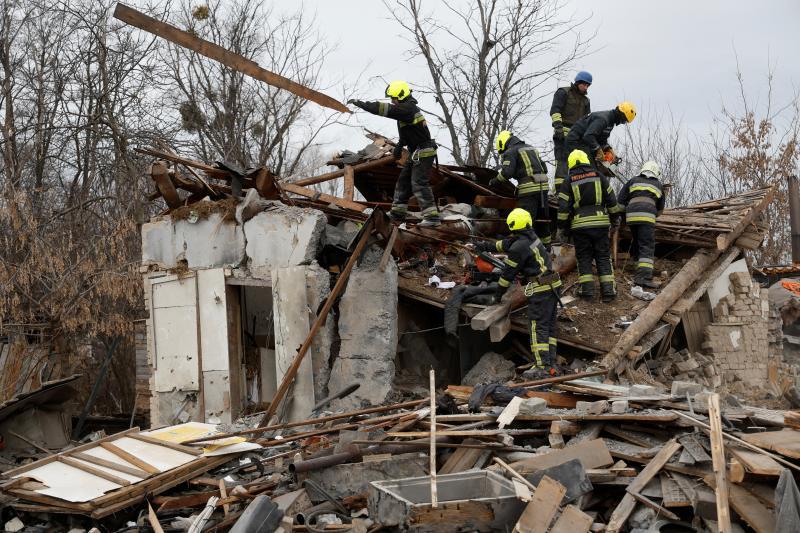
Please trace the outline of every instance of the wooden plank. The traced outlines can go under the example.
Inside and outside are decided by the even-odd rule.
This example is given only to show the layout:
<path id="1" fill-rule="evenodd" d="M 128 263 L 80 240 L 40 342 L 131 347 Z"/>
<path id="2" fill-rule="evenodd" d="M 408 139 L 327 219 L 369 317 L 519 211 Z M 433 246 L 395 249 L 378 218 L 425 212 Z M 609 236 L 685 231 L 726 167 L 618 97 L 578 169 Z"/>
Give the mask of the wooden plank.
<path id="1" fill-rule="evenodd" d="M 164 533 L 163 527 L 161 525 L 154 510 L 148 501 L 148 517 L 150 525 L 153 529 L 155 533 Z"/>
<path id="2" fill-rule="evenodd" d="M 747 472 L 758 475 L 771 476 L 779 476 L 784 468 L 776 461 L 769 457 L 740 447 L 732 446 L 728 446 L 727 450 L 741 462 Z"/>
<path id="3" fill-rule="evenodd" d="M 37 468 L 44 465 L 58 460 L 58 458 L 64 455 L 71 455 L 77 452 L 82 452 L 95 447 L 104 442 L 109 442 L 140 431 L 138 427 L 134 427 L 119 433 L 114 434 L 95 441 L 72 448 L 49 456 L 39 460 L 5 472 L 4 471 L 3 476 L 8 478 L 15 477 L 23 473 Z"/>
<path id="4" fill-rule="evenodd" d="M 532 491 L 536 491 L 536 487 L 512 467 L 496 456 L 493 461 L 511 475 L 514 480 L 518 481 L 527 487 Z"/>
<path id="5" fill-rule="evenodd" d="M 757 497 L 741 485 L 732 484 L 729 488 L 730 505 L 743 521 L 758 533 L 775 533 L 775 514 Z M 716 490 L 716 483 L 714 475 L 707 475 L 703 479 L 712 489 Z"/>
<path id="6" fill-rule="evenodd" d="M 219 490 L 220 494 L 220 500 L 226 500 L 228 496 L 227 494 L 227 490 L 224 479 L 220 479 L 218 483 Z M 224 516 L 228 516 L 230 512 L 230 507 L 227 503 L 223 504 L 223 508 Z"/>
<path id="7" fill-rule="evenodd" d="M 594 422 L 585 426 L 574 438 L 570 439 L 566 446 L 568 448 L 573 447 L 581 443 L 597 439 L 604 427 L 603 423 Z"/>
<path id="8" fill-rule="evenodd" d="M 496 421 L 499 429 L 503 429 L 508 425 L 512 423 L 519 412 L 520 406 L 523 400 L 521 397 L 515 396 L 509 402 L 498 417 Z"/>
<path id="9" fill-rule="evenodd" d="M 691 499 L 680 487 L 676 481 L 667 473 L 661 473 L 660 478 L 663 505 L 668 508 L 679 507 L 691 507 L 692 504 Z"/>
<path id="10" fill-rule="evenodd" d="M 343 195 L 346 200 L 353 201 L 354 197 L 354 171 L 353 166 L 349 165 L 345 165 L 343 170 L 343 174 L 344 188 Z"/>
<path id="11" fill-rule="evenodd" d="M 589 531 L 593 522 L 593 518 L 579 509 L 579 508 L 573 505 L 567 505 L 558 518 L 549 533 L 585 533 Z"/>
<path id="12" fill-rule="evenodd" d="M 458 448 L 450 456 L 443 466 L 439 469 L 438 474 L 441 475 L 461 472 L 473 468 L 479 458 L 483 453 L 483 449 L 477 448 Z M 482 441 L 467 438 L 463 442 L 464 444 L 481 445 Z"/>
<path id="13" fill-rule="evenodd" d="M 110 442 L 101 442 L 100 446 L 129 463 L 151 474 L 160 474 L 162 471 L 137 457 L 122 449 Z"/>
<path id="14" fill-rule="evenodd" d="M 129 486 L 132 482 L 88 465 L 68 456 L 59 456 L 59 462 L 105 480 L 112 482 L 123 487 Z"/>
<path id="15" fill-rule="evenodd" d="M 202 455 L 204 451 L 177 443 L 165 441 L 149 435 L 145 435 L 140 433 L 135 434 L 129 435 L 130 438 L 151 444 L 157 445 L 191 455 L 198 456 Z"/>
<path id="16" fill-rule="evenodd" d="M 69 453 L 69 457 L 71 457 L 100 466 L 138 477 L 143 479 L 148 477 L 150 474 L 143 470 L 123 465 L 82 452 Z"/>
<path id="17" fill-rule="evenodd" d="M 673 439 L 664 445 L 658 453 L 645 467 L 627 488 L 627 492 L 612 514 L 607 526 L 606 531 L 610 533 L 616 533 L 620 531 L 625 524 L 628 518 L 634 509 L 637 501 L 630 493 L 633 492 L 639 493 L 681 447 L 680 443 Z"/>
<path id="18" fill-rule="evenodd" d="M 720 533 L 731 533 L 731 524 L 729 504 L 729 484 L 727 478 L 727 466 L 725 456 L 720 413 L 719 394 L 711 394 L 708 399 L 708 415 L 711 428 L 710 436 L 711 442 L 713 467 L 715 475 L 717 512 L 717 522 Z"/>
<path id="19" fill-rule="evenodd" d="M 348 200 L 323 193 L 291 183 L 281 181 L 278 185 L 282 190 L 329 204 L 333 204 L 343 208 L 362 212 L 368 209 L 366 205 L 353 201 Z"/>
<path id="20" fill-rule="evenodd" d="M 795 459 L 800 459 L 800 431 L 792 429 L 783 429 L 785 430 L 757 433 L 745 434 L 741 435 L 742 440 L 748 443 L 780 454 Z"/>
<path id="21" fill-rule="evenodd" d="M 546 533 L 555 515 L 566 492 L 566 488 L 558 482 L 545 475 L 541 480 L 533 495 L 532 499 L 528 504 L 513 529 L 513 533 Z"/>
<path id="22" fill-rule="evenodd" d="M 255 62 L 209 41 L 200 38 L 188 32 L 143 14 L 123 4 L 117 3 L 114 13 L 114 17 L 126 23 L 163 38 L 169 41 L 189 49 L 244 74 L 278 88 L 286 90 L 302 98 L 310 100 L 320 105 L 344 113 L 350 112 L 346 106 L 331 97 L 302 85 L 261 67 Z"/>
<path id="23" fill-rule="evenodd" d="M 708 462 L 712 460 L 705 450 L 693 435 L 686 435 L 679 439 L 685 450 L 691 455 L 695 462 Z"/>
<path id="24" fill-rule="evenodd" d="M 632 496 L 635 500 L 652 509 L 656 511 L 660 515 L 662 515 L 671 520 L 679 521 L 681 519 L 679 517 L 667 509 L 659 505 L 655 502 L 640 493 L 634 492 L 629 491 L 628 494 Z"/>
<path id="25" fill-rule="evenodd" d="M 602 438 L 581 443 L 572 447 L 568 447 L 535 457 L 512 463 L 511 467 L 523 474 L 529 473 L 559 465 L 574 459 L 579 459 L 585 469 L 600 468 L 613 464 L 613 460 Z"/>
<path id="26" fill-rule="evenodd" d="M 494 323 L 489 327 L 490 341 L 494 343 L 502 341 L 511 330 L 511 321 L 510 316 L 507 315 Z"/>
<path id="27" fill-rule="evenodd" d="M 745 475 L 746 470 L 743 465 L 739 460 L 732 456 L 728 464 L 728 474 L 727 472 L 728 480 L 732 483 L 739 483 L 743 482 Z"/>

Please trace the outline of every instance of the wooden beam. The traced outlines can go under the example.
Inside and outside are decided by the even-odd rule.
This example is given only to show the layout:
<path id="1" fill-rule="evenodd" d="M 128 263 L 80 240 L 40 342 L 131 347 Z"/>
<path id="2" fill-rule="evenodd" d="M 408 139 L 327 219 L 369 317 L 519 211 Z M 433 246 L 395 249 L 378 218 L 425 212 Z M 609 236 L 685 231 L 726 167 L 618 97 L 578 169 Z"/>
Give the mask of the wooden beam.
<path id="1" fill-rule="evenodd" d="M 708 397 L 708 415 L 711 429 L 710 434 L 713 467 L 715 475 L 716 490 L 717 522 L 720 533 L 731 533 L 731 527 L 729 501 L 729 490 L 725 455 L 720 414 L 719 395 L 715 393 Z"/>
<path id="2" fill-rule="evenodd" d="M 143 470 L 126 466 L 82 452 L 70 453 L 70 457 L 101 466 L 144 479 L 149 477 L 149 473 Z"/>
<path id="3" fill-rule="evenodd" d="M 367 171 L 387 165 L 395 161 L 393 155 L 388 155 L 381 158 L 353 165 L 347 165 L 342 169 L 311 177 L 298 180 L 292 183 L 301 186 L 308 186 L 340 178 L 345 177 L 348 168 L 352 169 L 353 179 L 356 172 Z"/>
<path id="4" fill-rule="evenodd" d="M 345 165 L 344 170 L 344 198 L 353 202 L 355 189 L 354 184 L 354 168 L 350 165 Z"/>
<path id="5" fill-rule="evenodd" d="M 669 460 L 681 447 L 680 443 L 673 439 L 665 444 L 655 457 L 651 460 L 627 488 L 627 492 L 613 512 L 606 528 L 606 532 L 611 533 L 618 533 L 622 528 L 635 507 L 637 500 L 631 493 L 639 493 L 653 478 Z"/>
<path id="6" fill-rule="evenodd" d="M 139 433 L 135 434 L 129 435 L 130 438 L 151 444 L 171 449 L 183 453 L 191 455 L 198 456 L 203 454 L 202 450 L 201 450 L 180 444 L 162 440 L 152 436 Z"/>
<path id="7" fill-rule="evenodd" d="M 429 372 L 430 390 L 430 422 L 431 426 L 430 435 L 430 498 L 431 508 L 438 508 L 438 501 L 436 455 L 437 451 L 436 444 L 436 404 L 435 381 L 435 372 L 432 367 Z"/>
<path id="8" fill-rule="evenodd" d="M 257 63 L 218 45 L 195 36 L 188 32 L 143 14 L 123 4 L 117 3 L 114 13 L 114 17 L 126 23 L 153 34 L 212 59 L 234 70 L 245 74 L 255 79 L 288 91 L 302 98 L 310 100 L 322 106 L 345 113 L 351 112 L 347 107 L 333 98 L 260 67 Z"/>
<path id="9" fill-rule="evenodd" d="M 124 487 L 131 485 L 131 482 L 127 480 L 101 470 L 95 468 L 70 457 L 66 456 L 59 456 L 58 461 L 69 466 L 77 469 L 99 478 L 103 479 Z"/>
<path id="10" fill-rule="evenodd" d="M 313 200 L 336 205 L 342 208 L 362 212 L 366 210 L 367 206 L 363 204 L 316 191 L 311 189 L 306 188 L 295 183 L 279 182 L 278 187 L 283 190 L 297 195 L 309 198 Z"/>
<path id="11" fill-rule="evenodd" d="M 125 461 L 151 474 L 160 474 L 161 470 L 122 449 L 110 442 L 101 442 L 100 446 Z"/>
<path id="12" fill-rule="evenodd" d="M 333 306 L 342 292 L 353 269 L 370 238 L 374 223 L 374 217 L 370 217 L 362 228 L 362 234 L 355 248 L 315 320 L 304 342 L 299 349 L 291 365 L 285 373 L 279 387 L 274 395 L 269 408 L 259 423 L 259 427 L 263 428 L 267 425 L 288 391 L 306 354 Z"/>

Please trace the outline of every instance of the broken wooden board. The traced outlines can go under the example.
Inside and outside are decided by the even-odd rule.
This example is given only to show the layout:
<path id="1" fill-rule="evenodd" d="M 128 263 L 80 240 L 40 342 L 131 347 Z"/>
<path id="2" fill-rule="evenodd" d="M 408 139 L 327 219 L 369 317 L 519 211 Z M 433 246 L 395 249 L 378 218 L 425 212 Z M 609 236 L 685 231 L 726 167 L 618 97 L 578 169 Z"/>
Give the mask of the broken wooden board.
<path id="1" fill-rule="evenodd" d="M 711 428 L 710 435 L 712 454 L 713 467 L 715 475 L 717 512 L 717 522 L 722 533 L 731 531 L 731 521 L 729 505 L 729 498 L 730 484 L 727 478 L 727 470 L 720 412 L 719 395 L 715 393 L 710 395 L 708 399 L 709 421 Z"/>
<path id="2" fill-rule="evenodd" d="M 163 38 L 169 41 L 189 49 L 218 62 L 234 70 L 271 85 L 288 91 L 302 98 L 313 101 L 318 104 L 340 112 L 349 113 L 349 109 L 338 101 L 322 93 L 318 92 L 261 67 L 255 62 L 211 42 L 200 38 L 188 32 L 143 14 L 123 4 L 117 3 L 114 13 L 114 17 L 126 23 Z"/>
<path id="3" fill-rule="evenodd" d="M 593 522 L 592 517 L 582 511 L 577 507 L 573 505 L 567 505 L 558 518 L 549 533 L 586 533 L 590 529 Z"/>
<path id="4" fill-rule="evenodd" d="M 451 455 L 437 473 L 440 475 L 455 473 L 465 471 L 473 468 L 480 457 L 485 451 L 479 448 L 457 448 Z M 466 439 L 462 442 L 465 444 L 482 445 L 482 441 L 475 439 Z"/>
<path id="5" fill-rule="evenodd" d="M 667 508 L 680 507 L 691 507 L 692 504 L 691 497 L 685 493 L 678 483 L 667 473 L 661 473 L 660 478 L 663 505 Z"/>
<path id="6" fill-rule="evenodd" d="M 739 516 L 743 520 L 754 530 L 758 533 L 775 533 L 775 516 L 773 512 L 753 494 L 740 485 L 733 484 L 729 486 L 729 501 L 730 505 Z M 714 475 L 708 475 L 703 478 L 707 485 L 716 491 Z"/>
<path id="7" fill-rule="evenodd" d="M 575 446 L 557 450 L 510 464 L 513 468 L 522 474 L 532 473 L 547 468 L 562 464 L 573 459 L 579 459 L 585 469 L 600 468 L 613 464 L 613 460 L 602 438 L 581 443 Z"/>
<path id="8" fill-rule="evenodd" d="M 513 533 L 546 533 L 559 507 L 566 490 L 564 486 L 545 475 L 539 483 L 531 499 L 513 529 Z"/>
<path id="9" fill-rule="evenodd" d="M 628 487 L 625 495 L 613 512 L 607 526 L 606 531 L 610 533 L 616 533 L 620 531 L 628 519 L 635 507 L 637 502 L 636 498 L 630 494 L 632 492 L 639 493 L 661 469 L 677 451 L 681 448 L 681 444 L 676 440 L 672 440 L 664 445 L 660 452 L 651 460 Z"/>
<path id="10" fill-rule="evenodd" d="M 727 450 L 741 462 L 747 472 L 758 475 L 771 476 L 779 476 L 784 468 L 776 461 L 769 457 L 759 453 L 736 446 L 728 446 Z"/>
<path id="11" fill-rule="evenodd" d="M 800 431 L 792 429 L 783 429 L 785 430 L 760 433 L 738 434 L 736 435 L 746 442 L 764 449 L 769 450 L 794 459 L 800 459 Z"/>

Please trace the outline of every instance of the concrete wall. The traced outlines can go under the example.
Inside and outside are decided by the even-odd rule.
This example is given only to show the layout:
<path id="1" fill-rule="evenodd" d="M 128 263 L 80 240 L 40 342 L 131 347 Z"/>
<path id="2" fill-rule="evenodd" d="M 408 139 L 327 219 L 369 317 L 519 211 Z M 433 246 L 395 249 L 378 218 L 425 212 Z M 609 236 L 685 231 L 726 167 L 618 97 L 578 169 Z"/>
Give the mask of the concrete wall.
<path id="1" fill-rule="evenodd" d="M 326 216 L 318 210 L 298 208 L 276 203 L 273 208 L 258 214 L 244 224 L 244 232 L 246 239 L 246 254 L 248 258 L 248 267 L 252 276 L 259 279 L 268 279 L 273 269 L 306 263 L 315 259 L 319 252 L 326 223 Z"/>
<path id="2" fill-rule="evenodd" d="M 188 268 L 193 269 L 232 267 L 240 265 L 245 259 L 245 239 L 242 227 L 232 222 L 224 222 L 221 214 L 213 213 L 206 218 L 190 222 L 190 220 L 173 220 L 168 216 L 147 223 L 142 226 L 142 264 L 156 266 L 163 269 L 175 268 L 182 261 L 186 261 Z"/>
<path id="3" fill-rule="evenodd" d="M 340 340 L 340 350 L 332 368 L 328 388 L 332 392 L 338 391 L 353 383 L 360 383 L 361 387 L 349 396 L 332 404 L 333 408 L 355 409 L 367 405 L 379 405 L 387 400 L 392 391 L 392 386 L 395 375 L 395 359 L 398 341 L 397 318 L 397 268 L 393 261 L 389 261 L 384 272 L 378 268 L 381 250 L 376 247 L 367 252 L 361 264 L 354 268 L 340 302 L 338 324 Z"/>
<path id="4" fill-rule="evenodd" d="M 748 272 L 734 272 L 729 275 L 730 287 L 729 294 L 720 299 L 713 310 L 714 321 L 705 328 L 706 340 L 703 344 L 704 351 L 714 357 L 717 369 L 726 381 L 741 380 L 752 386 L 758 386 L 766 383 L 769 358 L 769 312 L 768 293 L 753 282 Z"/>

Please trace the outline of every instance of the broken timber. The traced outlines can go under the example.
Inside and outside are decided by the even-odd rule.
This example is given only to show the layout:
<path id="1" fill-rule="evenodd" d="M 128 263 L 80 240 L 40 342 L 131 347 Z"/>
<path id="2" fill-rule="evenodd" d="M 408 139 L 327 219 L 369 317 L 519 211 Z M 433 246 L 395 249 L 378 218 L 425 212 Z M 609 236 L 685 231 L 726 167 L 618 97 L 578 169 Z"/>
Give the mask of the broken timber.
<path id="1" fill-rule="evenodd" d="M 346 106 L 331 97 L 302 85 L 261 67 L 255 62 L 213 43 L 197 37 L 188 32 L 148 16 L 121 3 L 117 3 L 113 16 L 119 20 L 201 54 L 239 72 L 278 88 L 284 89 L 302 98 L 310 100 L 320 105 L 345 113 L 351 112 Z"/>

